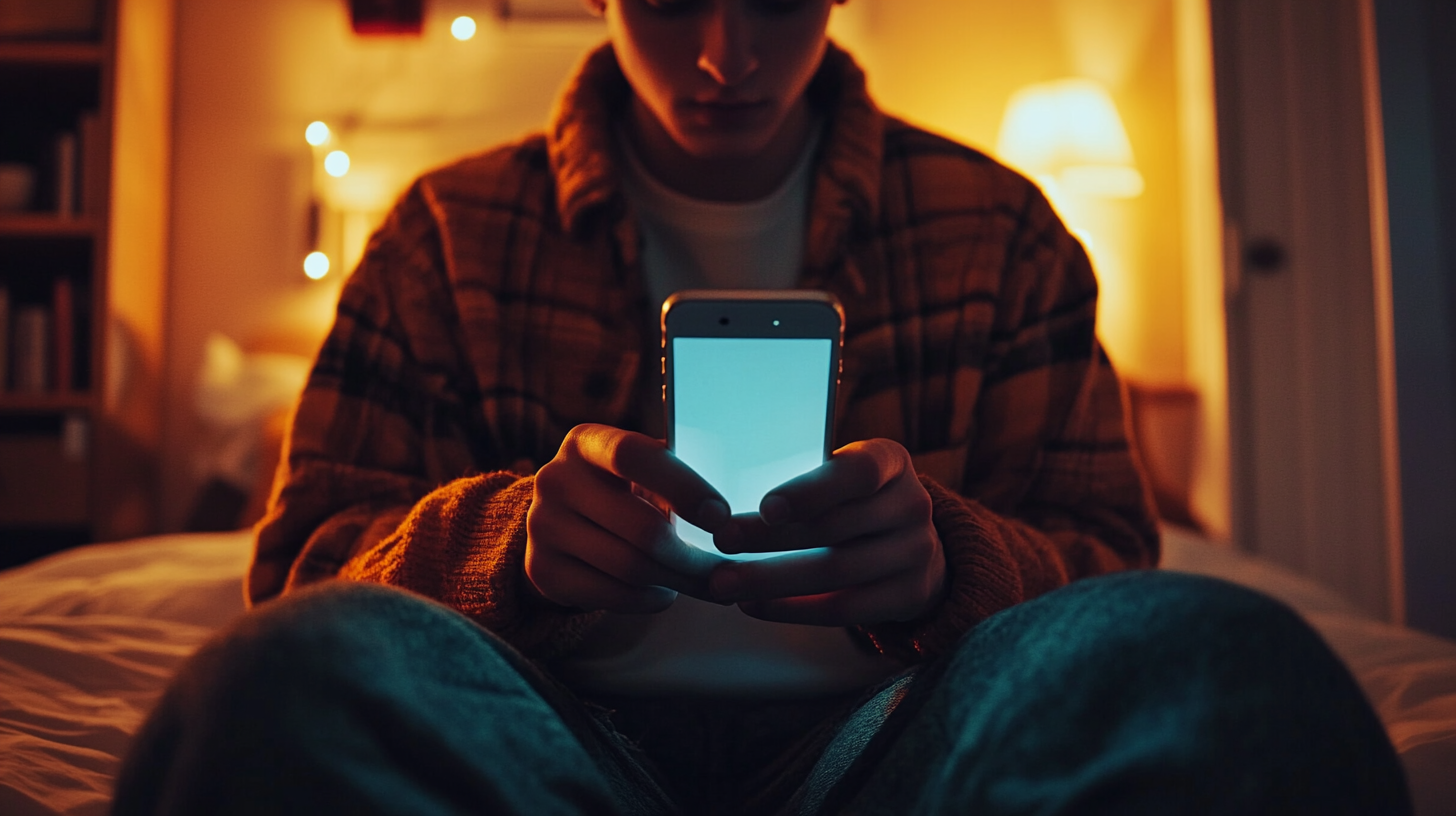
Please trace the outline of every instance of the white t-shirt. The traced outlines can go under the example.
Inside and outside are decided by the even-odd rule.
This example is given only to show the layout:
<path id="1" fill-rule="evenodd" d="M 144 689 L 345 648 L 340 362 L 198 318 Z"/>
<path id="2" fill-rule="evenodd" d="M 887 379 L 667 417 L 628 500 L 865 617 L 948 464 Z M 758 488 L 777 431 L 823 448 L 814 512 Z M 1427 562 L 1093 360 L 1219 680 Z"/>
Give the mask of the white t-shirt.
<path id="1" fill-rule="evenodd" d="M 790 697 L 847 691 L 879 681 L 901 668 L 895 660 L 866 652 L 842 628 L 773 623 L 751 618 L 734 606 L 725 607 L 680 595 L 667 611 L 651 615 L 608 614 L 578 651 L 555 667 L 564 681 L 583 690 L 632 695 L 698 694 Z M 817 129 L 799 161 L 779 188 L 761 200 L 743 203 L 719 203 L 690 198 L 667 188 L 647 173 L 623 136 L 618 138 L 626 194 L 639 221 L 643 240 L 642 262 L 648 289 L 657 306 L 670 294 L 681 289 L 791 288 L 797 279 L 801 262 L 812 165 L 819 139 Z"/>
<path id="2" fill-rule="evenodd" d="M 642 266 L 648 290 L 657 308 L 673 292 L 686 289 L 791 289 L 796 282 L 801 264 L 809 186 L 817 138 L 810 139 L 808 147 L 780 187 L 756 202 L 726 203 L 692 198 L 672 190 L 652 177 L 631 150 L 624 136 L 617 139 L 622 158 L 624 191 L 638 219 L 642 237 Z M 651 313 L 655 322 L 660 309 L 654 308 Z"/>

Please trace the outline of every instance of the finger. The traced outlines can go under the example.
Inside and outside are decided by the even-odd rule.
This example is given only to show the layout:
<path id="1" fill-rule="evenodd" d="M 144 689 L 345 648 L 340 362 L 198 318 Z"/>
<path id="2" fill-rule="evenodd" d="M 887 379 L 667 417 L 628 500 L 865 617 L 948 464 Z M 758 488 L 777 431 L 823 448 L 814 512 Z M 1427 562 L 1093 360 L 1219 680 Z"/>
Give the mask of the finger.
<path id="1" fill-rule="evenodd" d="M 796 521 L 772 526 L 765 523 L 759 514 L 734 515 L 714 536 L 715 543 L 724 553 L 747 553 L 776 552 L 838 546 L 846 542 L 902 528 L 930 523 L 933 504 L 919 481 L 901 479 L 867 498 L 838 505 L 808 521 Z"/>
<path id="2" fill-rule="evenodd" d="M 555 458 L 538 472 L 535 480 L 533 503 L 528 519 L 528 533 L 539 538 L 544 524 L 580 516 L 630 544 L 673 571 L 688 576 L 705 577 L 720 558 L 685 544 L 673 532 L 669 521 L 658 508 L 638 495 L 634 484 L 573 456 Z M 571 551 L 590 562 L 585 543 L 595 540 L 577 530 L 569 532 L 558 530 L 553 536 L 542 540 Z"/>
<path id="3" fill-rule="evenodd" d="M 698 474 L 670 453 L 661 442 L 645 435 L 601 425 L 580 425 L 572 429 L 564 443 L 588 462 L 615 476 L 639 485 L 664 498 L 676 513 L 699 528 L 712 532 L 726 520 L 729 514 L 728 504 L 719 493 Z"/>
<path id="4" fill-rule="evenodd" d="M 631 494 L 616 490 L 606 480 L 614 477 L 601 473 L 595 489 L 583 490 L 575 499 L 575 506 L 578 513 L 629 544 L 645 556 L 673 573 L 696 579 L 694 597 L 703 595 L 707 577 L 712 569 L 726 560 L 721 556 L 687 544 L 676 534 L 670 521 L 655 504 L 637 494 L 635 489 Z"/>
<path id="5" fill-rule="evenodd" d="M 905 573 L 888 580 L 817 595 L 740 603 L 739 607 L 746 615 L 767 621 L 826 626 L 848 626 L 912 620 L 924 614 L 931 602 L 919 590 L 917 577 Z"/>
<path id="6" fill-rule="evenodd" d="M 819 467 L 771 490 L 760 503 L 759 512 L 767 524 L 774 525 L 813 519 L 835 506 L 869 497 L 910 468 L 909 457 L 902 446 L 889 440 L 878 439 L 852 443 L 834 452 L 829 460 Z"/>
<path id="7" fill-rule="evenodd" d="M 706 594 L 708 576 L 716 562 L 707 562 L 679 571 L 622 534 L 621 529 L 631 527 L 632 520 L 623 517 L 635 516 L 646 525 L 645 529 L 658 531 L 647 533 L 674 539 L 661 549 L 696 550 L 675 539 L 662 516 L 631 495 L 613 509 L 612 519 L 618 526 L 617 531 L 604 526 L 599 521 L 581 513 L 535 514 L 528 516 L 528 533 L 531 541 L 539 544 L 536 549 L 553 551 L 565 557 L 574 558 L 629 586 L 638 587 L 661 586 L 700 597 Z M 708 558 L 716 558 L 708 553 L 701 553 Z M 686 558 L 679 558 L 679 562 L 688 563 Z"/>
<path id="8" fill-rule="evenodd" d="M 664 586 L 631 586 L 576 558 L 559 553 L 544 551 L 539 558 L 527 558 L 526 573 L 542 595 L 552 602 L 565 606 L 630 614 L 658 613 L 672 605 L 678 593 Z"/>
<path id="9" fill-rule="evenodd" d="M 698 598 L 706 598 L 708 594 L 708 582 L 711 571 L 694 573 L 681 573 L 668 568 L 625 542 L 613 539 L 591 549 L 589 558 L 579 558 L 586 563 L 629 586 L 636 587 L 660 586 Z"/>
<path id="10" fill-rule="evenodd" d="M 710 597 L 715 601 L 723 603 L 777 599 L 831 592 L 866 584 L 872 584 L 923 566 L 935 555 L 932 541 L 918 541 L 915 537 L 891 533 L 868 537 L 840 547 L 805 550 L 761 560 L 726 563 L 714 570 L 709 580 Z"/>

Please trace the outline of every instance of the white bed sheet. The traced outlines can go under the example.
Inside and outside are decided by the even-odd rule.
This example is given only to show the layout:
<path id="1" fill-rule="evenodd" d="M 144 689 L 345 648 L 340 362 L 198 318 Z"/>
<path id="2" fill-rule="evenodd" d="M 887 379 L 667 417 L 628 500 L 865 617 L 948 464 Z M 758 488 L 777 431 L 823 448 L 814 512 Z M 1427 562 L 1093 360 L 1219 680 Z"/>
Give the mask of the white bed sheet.
<path id="1" fill-rule="evenodd" d="M 79 548 L 0 574 L 0 814 L 105 814 L 114 780 L 127 745 L 177 666 L 215 630 L 244 611 L 241 580 L 250 556 L 250 535 L 243 533 L 168 536 Z"/>
<path id="2" fill-rule="evenodd" d="M 80 548 L 0 574 L 0 814 L 100 814 L 106 811 L 113 780 L 127 745 L 178 664 L 215 630 L 244 611 L 241 582 L 251 550 L 248 532 L 165 536 Z M 1165 568 L 1221 577 L 1270 594 L 1299 610 L 1349 665 L 1382 717 L 1406 766 L 1420 816 L 1456 815 L 1456 643 L 1368 620 L 1328 589 L 1267 563 L 1209 543 L 1186 531 L 1170 528 L 1165 537 Z"/>

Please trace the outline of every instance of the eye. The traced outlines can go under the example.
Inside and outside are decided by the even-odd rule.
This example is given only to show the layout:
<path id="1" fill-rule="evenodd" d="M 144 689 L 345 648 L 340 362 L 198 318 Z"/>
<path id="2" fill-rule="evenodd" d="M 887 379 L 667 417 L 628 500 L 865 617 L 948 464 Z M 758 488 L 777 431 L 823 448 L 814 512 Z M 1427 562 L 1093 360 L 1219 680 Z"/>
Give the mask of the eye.
<path id="1" fill-rule="evenodd" d="M 777 16 L 786 16 L 802 10 L 813 4 L 817 0 L 754 0 L 754 6 L 762 13 Z"/>
<path id="2" fill-rule="evenodd" d="M 704 5 L 705 0 L 642 0 L 646 6 L 661 16 L 675 16 L 687 14 L 698 9 Z"/>

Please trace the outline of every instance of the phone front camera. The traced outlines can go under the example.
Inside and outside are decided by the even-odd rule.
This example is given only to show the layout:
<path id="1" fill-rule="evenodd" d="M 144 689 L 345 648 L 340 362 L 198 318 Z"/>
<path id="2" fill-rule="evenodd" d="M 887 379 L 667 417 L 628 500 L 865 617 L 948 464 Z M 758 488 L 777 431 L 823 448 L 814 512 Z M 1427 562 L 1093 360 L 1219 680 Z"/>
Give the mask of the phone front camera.
<path id="1" fill-rule="evenodd" d="M 720 317 L 719 321 L 718 321 L 720 325 L 728 325 L 730 321 L 728 317 L 724 316 L 725 317 Z"/>
<path id="2" fill-rule="evenodd" d="M 780 326 L 780 320 L 776 319 L 772 320 L 772 325 L 776 327 Z"/>

